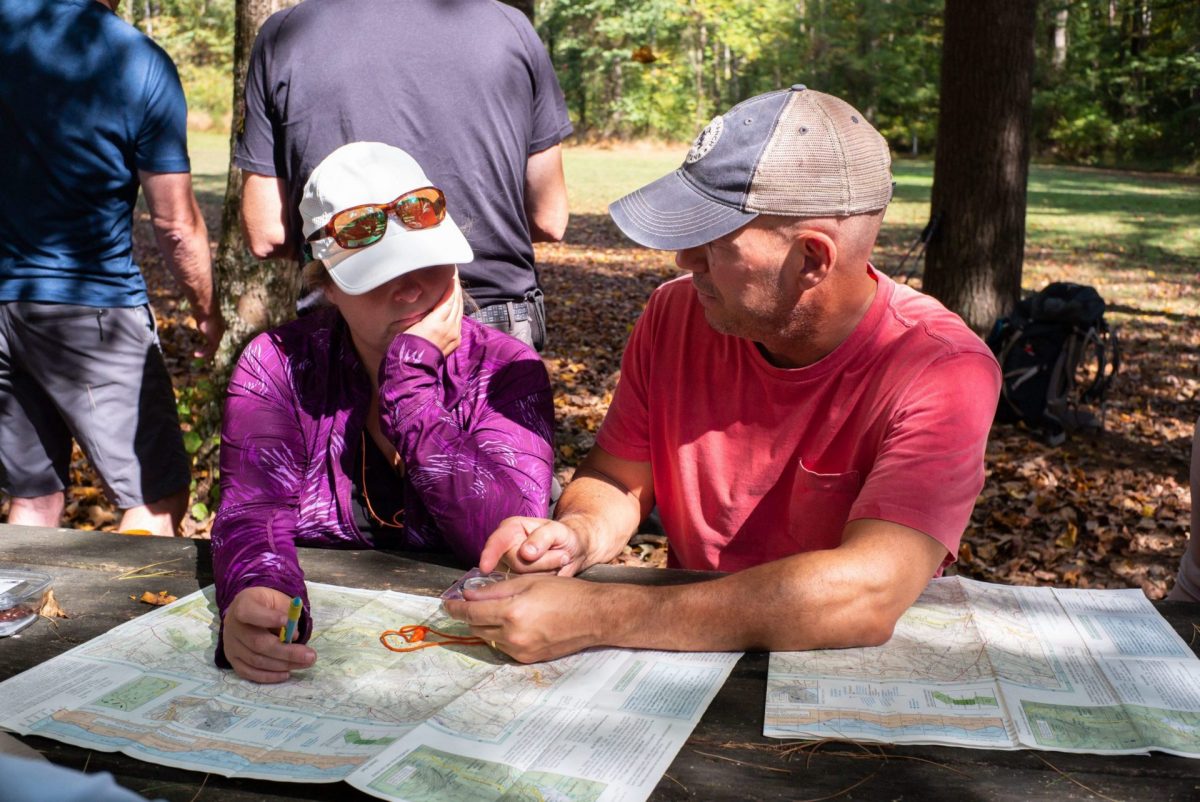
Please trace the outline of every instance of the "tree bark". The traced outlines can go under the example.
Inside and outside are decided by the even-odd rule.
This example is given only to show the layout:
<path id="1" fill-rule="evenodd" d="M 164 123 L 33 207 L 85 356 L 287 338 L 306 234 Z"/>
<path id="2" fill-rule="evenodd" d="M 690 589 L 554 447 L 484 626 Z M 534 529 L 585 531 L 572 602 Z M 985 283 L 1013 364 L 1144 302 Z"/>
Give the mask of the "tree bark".
<path id="1" fill-rule="evenodd" d="M 1055 71 L 1061 71 L 1066 64 L 1068 45 L 1068 33 L 1069 9 L 1065 6 L 1055 12 L 1054 18 L 1052 40 L 1052 65 Z"/>
<path id="2" fill-rule="evenodd" d="M 923 288 L 959 315 L 977 332 L 983 333 L 1019 299 L 1024 246 L 1037 0 L 946 0 L 940 105 L 931 211 L 939 223 L 927 253 Z"/>
<path id="3" fill-rule="evenodd" d="M 259 28 L 271 14 L 294 3 L 287 0 L 238 0 L 236 8 L 236 25 L 234 61 L 233 112 L 230 147 L 231 155 L 215 269 L 220 289 L 222 310 L 227 326 L 227 331 L 215 360 L 215 374 L 223 381 L 228 375 L 242 348 L 255 334 L 288 321 L 295 316 L 295 304 L 300 285 L 299 267 L 293 262 L 284 260 L 259 262 L 247 250 L 239 221 L 239 213 L 242 196 L 242 171 L 232 163 L 232 154 L 244 122 L 244 88 L 251 50 Z"/>

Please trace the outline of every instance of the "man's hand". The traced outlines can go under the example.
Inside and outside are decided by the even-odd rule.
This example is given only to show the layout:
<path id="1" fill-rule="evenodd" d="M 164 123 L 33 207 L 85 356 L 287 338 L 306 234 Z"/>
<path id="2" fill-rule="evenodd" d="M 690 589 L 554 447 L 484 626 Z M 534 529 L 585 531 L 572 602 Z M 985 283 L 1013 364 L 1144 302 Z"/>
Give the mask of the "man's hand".
<path id="1" fill-rule="evenodd" d="M 407 329 L 405 333 L 420 336 L 435 345 L 447 357 L 460 345 L 463 313 L 463 295 L 456 268 L 447 291 L 438 303 L 419 321 Z"/>
<path id="2" fill-rule="evenodd" d="M 291 598 L 276 590 L 264 587 L 252 587 L 239 592 L 226 611 L 224 619 L 224 653 L 238 675 L 254 682 L 275 683 L 287 680 L 291 671 L 310 667 L 315 661 L 316 653 L 306 645 L 281 643 L 279 636 L 279 629 L 286 624 Z"/>
<path id="3" fill-rule="evenodd" d="M 602 627 L 615 618 L 605 612 L 606 592 L 615 588 L 572 578 L 545 576 L 530 576 L 510 579 L 476 590 L 464 591 L 465 601 L 444 601 L 444 607 L 451 616 L 469 624 L 473 634 L 487 641 L 523 664 L 558 658 L 606 642 Z"/>
<path id="4" fill-rule="evenodd" d="M 198 329 L 203 336 L 205 341 L 204 347 L 193 350 L 193 356 L 197 358 L 210 358 L 216 354 L 226 327 L 218 305 L 211 316 L 203 317 L 197 312 L 192 313 Z"/>
<path id="5" fill-rule="evenodd" d="M 559 521 L 537 518 L 513 517 L 503 520 L 489 538 L 480 556 L 479 567 L 484 572 L 495 570 L 497 565 L 504 563 L 514 573 L 555 572 L 563 576 L 572 576 L 584 568 L 587 550 L 583 540 L 576 531 Z"/>

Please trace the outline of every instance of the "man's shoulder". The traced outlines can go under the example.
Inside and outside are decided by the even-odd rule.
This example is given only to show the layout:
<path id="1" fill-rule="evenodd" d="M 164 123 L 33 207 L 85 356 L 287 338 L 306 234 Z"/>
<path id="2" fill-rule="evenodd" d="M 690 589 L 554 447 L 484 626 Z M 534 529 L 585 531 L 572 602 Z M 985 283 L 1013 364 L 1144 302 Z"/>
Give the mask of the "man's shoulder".
<path id="1" fill-rule="evenodd" d="M 259 29 L 259 37 L 267 40 L 278 37 L 286 27 L 288 36 L 309 30 L 321 36 L 321 29 L 309 27 L 321 22 L 337 23 L 339 31 L 352 30 L 364 21 L 389 24 L 410 28 L 428 18 L 416 13 L 407 13 L 379 0 L 304 0 L 271 14 Z M 507 21 L 513 29 L 526 30 L 536 35 L 532 24 L 522 11 L 498 0 L 457 0 L 452 4 L 447 4 L 442 0 L 426 0 L 426 4 L 448 16 L 461 25 L 482 22 L 500 24 Z M 503 34 L 503 29 L 491 29 L 494 35 Z M 323 34 L 327 37 L 331 31 L 325 30 Z"/>
<path id="2" fill-rule="evenodd" d="M 693 307 L 698 306 L 690 275 L 684 275 L 667 281 L 655 288 L 647 302 L 646 311 L 657 316 L 667 314 L 673 315 L 683 313 Z"/>
<path id="3" fill-rule="evenodd" d="M 150 95 L 162 88 L 164 82 L 180 86 L 179 99 L 183 98 L 175 64 L 166 50 L 153 39 L 115 14 L 108 12 L 94 0 L 90 0 L 90 4 L 101 8 L 102 16 L 95 21 L 96 31 L 92 46 L 98 49 L 92 52 L 105 52 L 108 57 L 120 59 L 121 67 L 116 73 L 117 81 L 112 85 L 121 87 L 120 92 L 130 99 Z M 100 80 L 107 80 L 103 73 L 98 76 Z"/>
<path id="4" fill-rule="evenodd" d="M 292 21 L 302 22 L 308 20 L 319 18 L 332 10 L 327 4 L 310 0 L 303 0 L 302 2 L 281 9 L 271 14 L 260 27 L 256 35 L 256 43 L 275 42 L 279 37 L 281 29 Z M 301 27 L 297 32 L 301 32 L 305 29 Z"/>
<path id="5" fill-rule="evenodd" d="M 8 23 L 16 25 L 22 23 L 39 26 L 41 31 L 64 36 L 61 42 L 68 42 L 74 53 L 116 51 L 110 54 L 126 60 L 133 56 L 171 59 L 162 48 L 150 37 L 94 0 L 5 0 L 0 5 L 0 14 Z M 52 25 L 69 26 L 69 31 L 61 30 L 55 32 L 46 21 L 52 13 L 57 15 Z M 129 66 L 127 62 L 115 73 L 121 75 Z M 59 52 L 57 57 L 65 59 L 73 54 Z"/>
<path id="6" fill-rule="evenodd" d="M 660 285 L 652 292 L 643 315 L 659 337 L 677 336 L 690 339 L 721 336 L 709 326 L 692 285 L 691 274 L 672 279 Z"/>
<path id="7" fill-rule="evenodd" d="M 156 41 L 134 26 L 127 22 L 118 15 L 110 12 L 95 0 L 88 0 L 78 5 L 85 6 L 79 10 L 81 23 L 84 19 L 97 30 L 103 38 L 104 46 L 123 49 L 125 58 L 133 54 L 143 57 L 164 58 L 170 61 L 168 54 Z M 97 39 L 96 46 L 101 46 Z"/>
<path id="8" fill-rule="evenodd" d="M 904 347 L 921 347 L 930 351 L 935 355 L 950 355 L 968 353 L 975 353 L 991 357 L 991 353 L 984 341 L 968 327 L 961 317 L 948 309 L 938 300 L 907 285 L 893 283 L 894 289 L 889 304 L 892 322 L 910 336 L 903 339 Z"/>
<path id="9" fill-rule="evenodd" d="M 518 31 L 534 32 L 533 26 L 528 17 L 521 11 L 515 7 L 499 0 L 474 0 L 477 6 L 481 12 L 499 13 Z"/>

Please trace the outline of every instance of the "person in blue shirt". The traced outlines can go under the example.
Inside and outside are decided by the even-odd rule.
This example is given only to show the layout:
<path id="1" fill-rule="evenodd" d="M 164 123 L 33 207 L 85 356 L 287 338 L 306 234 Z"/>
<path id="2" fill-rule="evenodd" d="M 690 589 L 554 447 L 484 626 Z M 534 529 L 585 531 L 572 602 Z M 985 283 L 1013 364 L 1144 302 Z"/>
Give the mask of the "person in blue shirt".
<path id="1" fill-rule="evenodd" d="M 186 142 L 186 103 L 175 67 L 164 51 L 114 13 L 118 0 L 0 0 L 0 58 L 6 76 L 0 87 L 0 251 L 0 488 L 11 497 L 9 523 L 56 527 L 64 509 L 72 440 L 77 440 L 123 513 L 119 527 L 173 535 L 187 507 L 191 463 L 183 447 L 172 387 L 159 345 L 145 283 L 133 259 L 132 216 L 140 185 L 143 190 L 162 260 L 178 281 L 205 342 L 197 355 L 214 353 L 224 328 L 216 297 L 206 228 L 192 189 Z"/>
<path id="2" fill-rule="evenodd" d="M 0 754 L 0 802 L 145 802 L 143 797 L 120 786 L 108 772 L 86 773 L 53 764 L 43 759 Z"/>

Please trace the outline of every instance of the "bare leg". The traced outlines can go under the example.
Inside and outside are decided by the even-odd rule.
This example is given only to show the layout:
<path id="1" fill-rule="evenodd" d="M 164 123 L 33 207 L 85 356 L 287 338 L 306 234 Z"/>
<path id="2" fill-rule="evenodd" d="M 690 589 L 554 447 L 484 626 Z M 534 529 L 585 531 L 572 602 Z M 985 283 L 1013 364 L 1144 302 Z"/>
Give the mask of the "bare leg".
<path id="1" fill-rule="evenodd" d="M 65 495 L 63 491 L 38 497 L 28 498 L 11 497 L 10 502 L 10 508 L 7 523 L 15 525 L 50 527 L 59 527 L 65 506 Z"/>
<path id="2" fill-rule="evenodd" d="M 176 535 L 185 514 L 190 491 L 185 489 L 160 500 L 124 510 L 119 527 L 120 531 L 140 530 L 149 532 L 153 535 L 171 537 Z"/>

